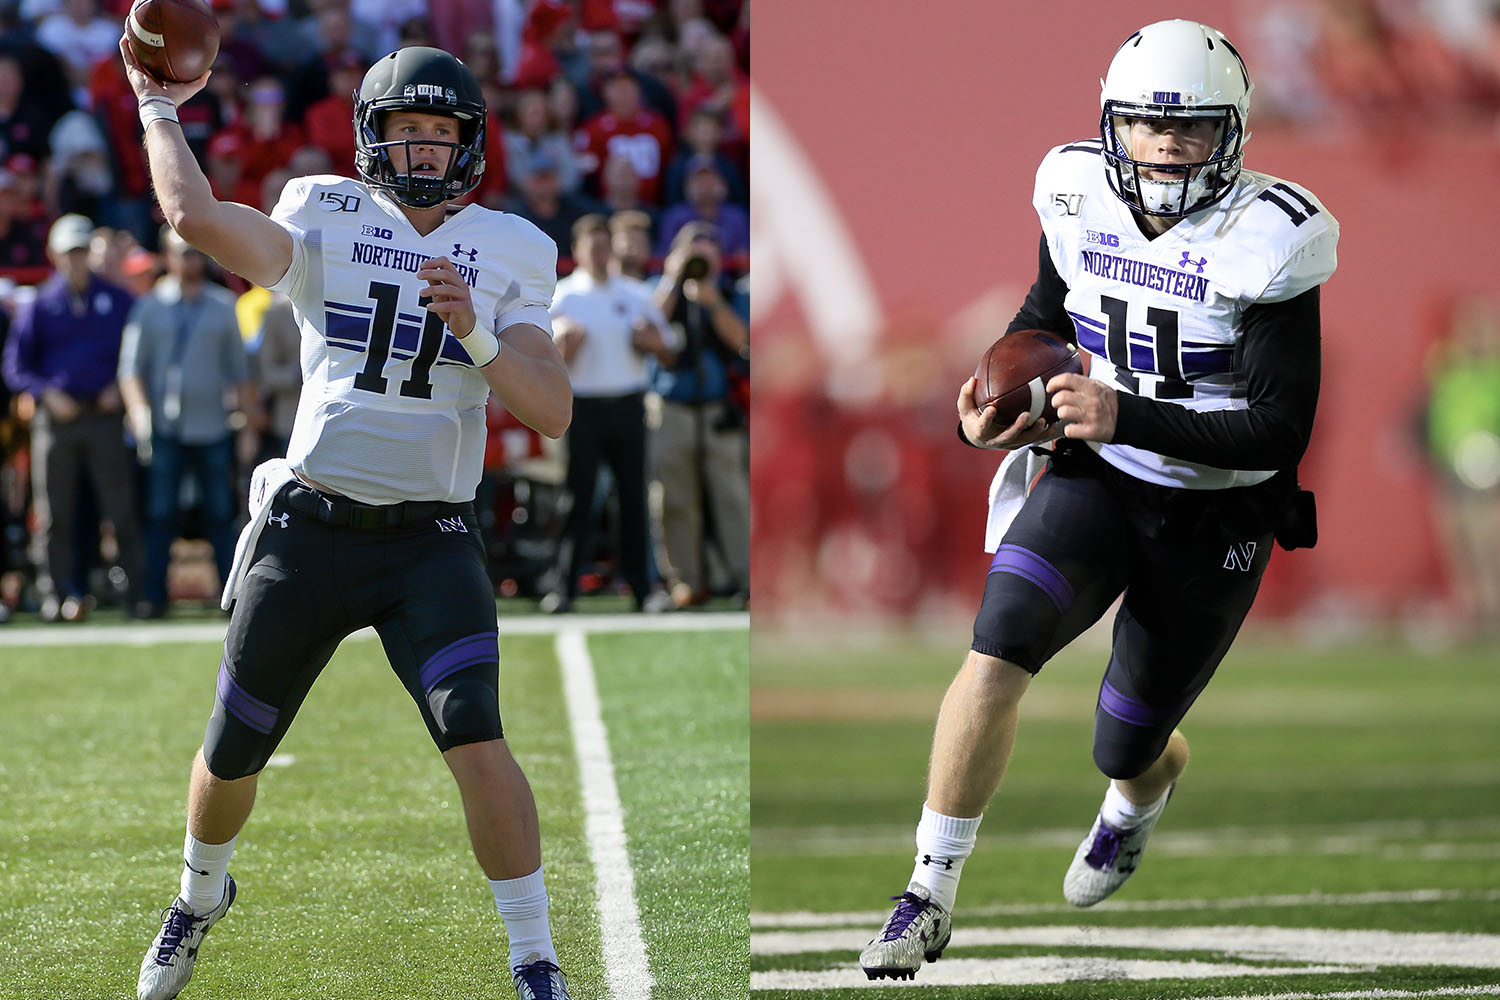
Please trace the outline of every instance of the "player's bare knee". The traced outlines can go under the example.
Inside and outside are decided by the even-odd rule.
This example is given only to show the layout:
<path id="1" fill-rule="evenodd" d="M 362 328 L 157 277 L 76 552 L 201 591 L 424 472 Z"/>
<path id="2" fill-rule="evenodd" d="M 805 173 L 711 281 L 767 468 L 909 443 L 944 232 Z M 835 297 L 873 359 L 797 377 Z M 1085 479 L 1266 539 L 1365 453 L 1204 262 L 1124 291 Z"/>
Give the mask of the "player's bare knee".
<path id="1" fill-rule="evenodd" d="M 1018 703 L 1028 687 L 1033 675 L 1022 667 L 1010 661 L 970 649 L 964 668 L 977 695 L 995 703 L 998 707 L 1013 706 Z"/>

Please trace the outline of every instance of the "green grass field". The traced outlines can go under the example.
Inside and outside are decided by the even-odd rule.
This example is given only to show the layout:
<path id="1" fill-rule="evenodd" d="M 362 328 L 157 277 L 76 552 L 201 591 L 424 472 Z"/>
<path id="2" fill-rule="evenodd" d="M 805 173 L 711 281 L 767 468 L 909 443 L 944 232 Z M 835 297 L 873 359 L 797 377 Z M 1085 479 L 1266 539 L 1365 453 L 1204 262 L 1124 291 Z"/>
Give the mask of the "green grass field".
<path id="1" fill-rule="evenodd" d="M 1096 811 L 1107 781 L 1093 769 L 1090 748 L 1094 700 L 1107 653 L 1087 639 L 1047 666 L 1027 694 L 1014 758 L 963 874 L 950 949 L 916 975 L 920 996 L 941 1000 L 1011 997 L 1086 998 L 1500 996 L 1500 657 L 1493 648 L 1426 654 L 1379 642 L 1314 647 L 1244 636 L 1182 726 L 1192 743 L 1193 759 L 1135 877 L 1115 897 L 1091 910 L 1074 910 L 1061 900 L 1062 875 Z M 758 997 L 836 1000 L 861 989 L 895 997 L 905 986 L 869 983 L 856 964 L 859 949 L 878 929 L 912 870 L 912 834 L 923 799 L 927 753 L 937 706 L 967 647 L 963 634 L 941 639 L 880 635 L 858 643 L 756 633 L 752 678 L 752 993 Z"/>
<path id="2" fill-rule="evenodd" d="M 259 801 L 231 862 L 241 893 L 232 911 L 210 935 L 184 1000 L 327 997 L 342 1000 L 489 1000 L 512 996 L 501 920 L 469 849 L 456 788 L 375 639 L 350 639 L 324 671 L 261 783 Z M 187 769 L 212 703 L 218 643 L 168 641 L 146 645 L 15 646 L 0 636 L 0 998 L 85 1000 L 133 996 L 137 968 L 178 883 Z M 747 632 L 730 630 L 592 634 L 588 642 L 622 810 L 641 932 L 655 983 L 652 1000 L 745 995 L 748 972 Z M 607 981 L 580 777 L 554 639 L 547 635 L 502 635 L 502 709 L 507 735 L 538 796 L 554 933 L 575 999 L 605 997 Z"/>

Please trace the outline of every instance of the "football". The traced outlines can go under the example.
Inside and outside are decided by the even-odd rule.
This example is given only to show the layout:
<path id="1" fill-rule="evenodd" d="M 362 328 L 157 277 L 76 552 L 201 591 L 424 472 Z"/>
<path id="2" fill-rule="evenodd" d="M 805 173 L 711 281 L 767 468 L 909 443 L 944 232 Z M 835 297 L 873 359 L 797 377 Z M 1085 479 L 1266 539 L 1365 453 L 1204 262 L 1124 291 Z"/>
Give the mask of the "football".
<path id="1" fill-rule="evenodd" d="M 220 33 L 216 17 L 206 0 L 135 0 L 126 20 L 126 31 L 133 51 L 142 68 L 160 83 L 181 83 L 195 80 L 209 70 L 218 52 Z"/>
<path id="2" fill-rule="evenodd" d="M 978 381 L 975 392 L 975 404 L 981 409 L 992 404 L 996 406 L 996 419 L 1007 426 L 1020 414 L 1029 412 L 1031 421 L 1040 416 L 1050 423 L 1058 418 L 1045 387 L 1051 376 L 1067 372 L 1085 374 L 1084 359 L 1074 347 L 1055 334 L 1040 330 L 1017 330 L 1000 338 L 984 354 L 975 372 Z"/>

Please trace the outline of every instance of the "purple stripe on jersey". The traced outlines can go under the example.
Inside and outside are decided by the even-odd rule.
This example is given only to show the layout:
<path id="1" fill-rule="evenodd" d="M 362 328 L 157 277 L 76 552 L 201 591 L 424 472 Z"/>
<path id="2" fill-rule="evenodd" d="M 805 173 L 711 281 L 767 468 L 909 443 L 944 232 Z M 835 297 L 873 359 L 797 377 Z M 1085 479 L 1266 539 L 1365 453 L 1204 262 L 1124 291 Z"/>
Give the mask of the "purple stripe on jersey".
<path id="1" fill-rule="evenodd" d="M 325 312 L 325 338 L 330 341 L 356 344 L 362 347 L 368 342 L 371 320 L 367 317 L 347 316 L 332 312 Z"/>
<path id="2" fill-rule="evenodd" d="M 1188 347 L 1183 350 L 1182 361 L 1184 375 L 1199 375 L 1228 373 L 1233 370 L 1234 348 L 1228 347 L 1205 349 L 1196 349 Z"/>
<path id="3" fill-rule="evenodd" d="M 472 365 L 472 359 L 457 338 L 449 334 L 445 336 L 439 357 L 454 362 L 465 365 Z"/>
<path id="4" fill-rule="evenodd" d="M 1069 313 L 1074 321 L 1079 347 L 1096 355 L 1104 355 L 1106 347 L 1106 339 L 1102 327 L 1089 326 L 1089 321 L 1077 314 Z"/>
<path id="5" fill-rule="evenodd" d="M 418 352 L 421 333 L 419 327 L 404 323 L 397 323 L 394 327 L 392 339 L 392 349 L 408 352 L 409 356 L 413 356 Z"/>
<path id="6" fill-rule="evenodd" d="M 229 673 L 227 660 L 222 660 L 217 682 L 217 696 L 228 711 L 246 725 L 259 732 L 269 734 L 275 726 L 279 712 L 276 708 L 252 696 L 241 687 Z"/>
<path id="7" fill-rule="evenodd" d="M 371 315 L 374 308 L 368 305 L 363 305 L 339 302 L 331 300 L 325 300 L 325 309 L 337 309 L 345 311 L 361 313 L 367 316 Z"/>
<path id="8" fill-rule="evenodd" d="M 1060 611 L 1072 604 L 1075 592 L 1064 576 L 1045 560 L 1031 551 L 1013 544 L 1002 544 L 997 551 L 988 572 L 1007 572 L 1027 580 L 1043 590 Z"/>
<path id="9" fill-rule="evenodd" d="M 1148 727 L 1159 723 L 1168 713 L 1156 709 L 1144 702 L 1127 696 L 1111 685 L 1106 678 L 1101 687 L 1098 702 L 1099 706 L 1108 714 L 1122 721 L 1135 726 Z"/>
<path id="10" fill-rule="evenodd" d="M 1076 326 L 1087 326 L 1102 331 L 1104 330 L 1105 326 L 1103 322 L 1079 313 L 1068 311 L 1068 315 L 1074 320 Z"/>
<path id="11" fill-rule="evenodd" d="M 1130 365 L 1133 370 L 1144 372 L 1156 372 L 1155 353 L 1153 347 L 1149 344 L 1143 345 L 1132 342 L 1129 346 Z"/>
<path id="12" fill-rule="evenodd" d="M 442 680 L 456 671 L 475 665 L 498 662 L 498 638 L 496 632 L 485 632 L 469 636 L 450 644 L 437 652 L 424 663 L 419 672 L 419 677 L 424 689 L 429 692 Z"/>

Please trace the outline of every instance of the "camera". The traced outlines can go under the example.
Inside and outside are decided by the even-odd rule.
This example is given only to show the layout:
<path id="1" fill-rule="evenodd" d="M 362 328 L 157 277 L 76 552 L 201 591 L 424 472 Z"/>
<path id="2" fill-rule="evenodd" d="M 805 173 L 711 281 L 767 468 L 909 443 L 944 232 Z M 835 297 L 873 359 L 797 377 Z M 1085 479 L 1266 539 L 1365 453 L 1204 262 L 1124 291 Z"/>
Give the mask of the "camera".
<path id="1" fill-rule="evenodd" d="M 683 280 L 701 280 L 708 274 L 710 266 L 707 258 L 695 255 L 690 257 L 684 262 L 681 273 Z"/>

